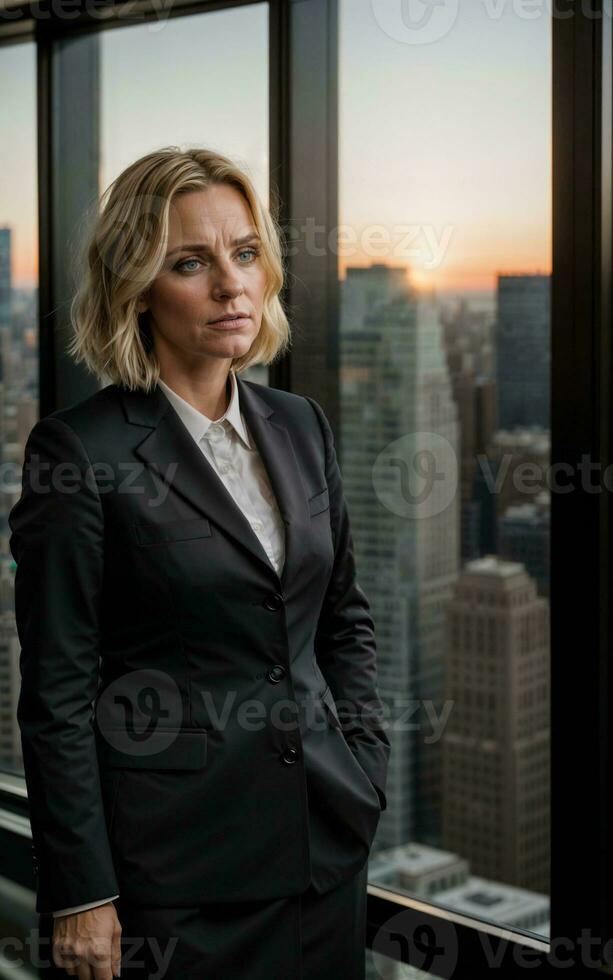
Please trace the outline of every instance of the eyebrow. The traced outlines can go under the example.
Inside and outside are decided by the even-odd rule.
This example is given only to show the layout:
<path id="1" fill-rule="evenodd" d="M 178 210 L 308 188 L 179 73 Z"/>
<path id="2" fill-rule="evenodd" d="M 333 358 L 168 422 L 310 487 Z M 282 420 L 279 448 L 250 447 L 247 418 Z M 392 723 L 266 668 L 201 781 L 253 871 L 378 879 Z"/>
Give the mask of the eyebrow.
<path id="1" fill-rule="evenodd" d="M 190 244 L 184 244 L 168 252 L 166 256 L 168 258 L 174 254 L 182 251 L 197 250 L 203 251 L 210 254 L 211 250 L 206 243 L 194 243 Z M 255 240 L 260 241 L 262 240 L 256 231 L 234 240 L 231 244 L 234 246 L 242 245 Z"/>

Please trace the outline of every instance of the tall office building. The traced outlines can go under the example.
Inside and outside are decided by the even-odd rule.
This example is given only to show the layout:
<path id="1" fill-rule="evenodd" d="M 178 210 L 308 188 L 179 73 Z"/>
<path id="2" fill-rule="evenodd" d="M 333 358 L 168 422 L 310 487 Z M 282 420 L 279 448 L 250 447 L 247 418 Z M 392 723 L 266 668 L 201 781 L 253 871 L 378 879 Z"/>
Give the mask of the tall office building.
<path id="1" fill-rule="evenodd" d="M 19 662 L 20 646 L 16 631 L 13 604 L 13 589 L 12 576 L 9 571 L 8 565 L 4 563 L 0 570 L 0 768 L 18 771 L 22 768 L 22 760 L 20 734 L 16 714 L 19 692 Z"/>
<path id="2" fill-rule="evenodd" d="M 550 368 L 551 354 L 550 331 L 550 275 L 499 275 L 497 283 L 496 358 L 499 395 L 499 419 L 501 428 L 512 429 L 517 426 L 537 425 L 547 428 L 550 424 Z"/>
<path id="3" fill-rule="evenodd" d="M 10 227 L 2 227 L 0 230 L 0 328 L 6 327 L 7 329 L 11 324 L 11 304 L 12 286 L 11 263 L 11 237 L 12 233 Z"/>
<path id="4" fill-rule="evenodd" d="M 481 471 L 480 461 L 485 455 L 494 433 L 497 408 L 496 381 L 479 377 L 472 386 L 470 407 L 465 415 L 465 400 L 460 399 L 459 408 L 462 427 L 461 449 L 462 499 L 461 528 L 461 552 L 462 562 L 472 560 L 495 549 L 495 502 Z"/>
<path id="5" fill-rule="evenodd" d="M 353 331 L 364 325 L 367 316 L 394 299 L 408 300 L 410 289 L 405 267 L 392 267 L 382 263 L 373 263 L 367 267 L 347 267 L 345 279 L 340 283 L 341 311 L 340 329 Z"/>
<path id="6" fill-rule="evenodd" d="M 551 444 L 549 431 L 534 426 L 528 429 L 518 428 L 511 432 L 504 430 L 497 431 L 493 437 L 487 451 L 487 455 L 479 460 L 479 468 L 491 496 L 494 501 L 496 518 L 498 522 L 510 506 L 515 504 L 522 505 L 533 501 L 536 496 L 548 488 L 548 484 Z M 499 551 L 498 545 L 495 550 Z"/>
<path id="7" fill-rule="evenodd" d="M 539 595 L 549 596 L 550 570 L 550 490 L 543 490 L 530 502 L 509 506 L 498 522 L 498 553 L 501 558 L 522 563 L 528 572 L 536 581 Z"/>
<path id="8" fill-rule="evenodd" d="M 480 493 L 480 483 L 478 471 L 478 456 L 485 453 L 497 428 L 498 397 L 493 354 L 493 315 L 487 311 L 473 310 L 466 299 L 458 301 L 455 309 L 441 311 L 445 349 L 454 398 L 459 413 L 461 455 L 460 472 L 461 494 L 461 556 L 463 561 L 472 560 L 493 549 L 495 537 L 490 535 L 492 524 L 490 519 L 491 501 Z"/>
<path id="9" fill-rule="evenodd" d="M 371 604 L 376 628 L 380 694 L 388 709 L 388 728 L 393 747 L 387 782 L 389 805 L 381 817 L 375 847 L 401 845 L 412 839 L 439 844 L 441 780 L 439 746 L 425 742 L 431 722 L 423 707 L 415 714 L 410 708 L 424 698 L 438 712 L 442 700 L 444 608 L 458 573 L 459 557 L 458 424 L 436 307 L 413 296 L 379 305 L 354 329 L 341 332 L 342 444 L 341 463 L 361 582 Z M 411 485 L 420 466 L 432 465 L 436 474 L 422 507 L 412 508 L 411 494 L 420 492 L 420 480 Z"/>
<path id="10" fill-rule="evenodd" d="M 443 823 L 442 846 L 469 860 L 473 873 L 492 880 L 547 894 L 549 890 L 549 743 L 549 601 L 537 595 L 536 584 L 520 563 L 504 561 L 492 555 L 467 563 L 458 581 L 453 599 L 448 605 L 445 697 L 453 705 L 443 738 Z"/>

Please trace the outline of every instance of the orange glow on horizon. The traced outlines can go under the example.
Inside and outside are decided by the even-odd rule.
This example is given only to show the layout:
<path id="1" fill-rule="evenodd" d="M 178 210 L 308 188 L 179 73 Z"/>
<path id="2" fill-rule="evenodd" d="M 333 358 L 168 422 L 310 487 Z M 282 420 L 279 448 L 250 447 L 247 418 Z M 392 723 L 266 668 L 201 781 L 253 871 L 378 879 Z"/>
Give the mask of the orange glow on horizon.
<path id="1" fill-rule="evenodd" d="M 506 262 L 489 268 L 465 266 L 445 267 L 430 271 L 396 262 L 388 262 L 383 258 L 379 259 L 368 256 L 339 263 L 339 274 L 341 279 L 345 279 L 348 268 L 368 268 L 374 264 L 381 264 L 393 268 L 402 268 L 406 270 L 407 281 L 419 292 L 444 291 L 488 291 L 495 292 L 498 275 L 551 275 L 551 268 L 544 260 L 533 264 L 528 262 Z M 24 251 L 13 255 L 12 277 L 16 286 L 37 286 L 39 271 L 38 254 L 29 254 Z"/>
<path id="2" fill-rule="evenodd" d="M 551 275 L 551 269 L 542 261 L 536 264 L 521 262 L 513 263 L 508 261 L 502 265 L 488 268 L 470 267 L 440 268 L 431 272 L 406 266 L 407 280 L 418 292 L 429 293 L 433 290 L 445 292 L 455 291 L 462 292 L 496 292 L 498 275 Z M 347 268 L 368 268 L 373 264 L 381 264 L 396 268 L 402 267 L 395 263 L 388 263 L 383 260 L 369 258 L 362 261 L 352 261 L 338 267 L 341 280 L 346 277 Z"/>
<path id="3" fill-rule="evenodd" d="M 39 270 L 38 251 L 28 251 L 24 250 L 15 250 L 13 254 L 12 265 L 12 280 L 14 285 L 18 287 L 32 286 L 34 287 L 38 284 L 39 276 Z"/>

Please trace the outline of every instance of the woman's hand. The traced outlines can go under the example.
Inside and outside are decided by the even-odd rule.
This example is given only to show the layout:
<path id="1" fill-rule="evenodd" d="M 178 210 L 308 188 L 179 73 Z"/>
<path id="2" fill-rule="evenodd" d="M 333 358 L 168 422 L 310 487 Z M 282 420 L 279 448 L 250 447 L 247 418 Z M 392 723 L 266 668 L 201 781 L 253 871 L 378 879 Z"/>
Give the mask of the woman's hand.
<path id="1" fill-rule="evenodd" d="M 121 927 L 114 904 L 110 902 L 81 912 L 59 916 L 54 919 L 52 946 L 52 954 L 54 963 L 65 970 L 69 975 L 77 977 L 81 980 L 112 980 L 120 975 L 121 953 Z"/>

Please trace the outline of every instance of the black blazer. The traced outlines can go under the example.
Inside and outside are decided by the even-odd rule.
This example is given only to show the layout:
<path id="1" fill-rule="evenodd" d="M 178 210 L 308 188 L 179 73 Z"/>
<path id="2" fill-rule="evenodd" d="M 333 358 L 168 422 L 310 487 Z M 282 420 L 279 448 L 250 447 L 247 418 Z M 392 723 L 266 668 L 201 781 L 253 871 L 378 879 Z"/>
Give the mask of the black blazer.
<path id="1" fill-rule="evenodd" d="M 85 400 L 37 421 L 26 444 L 21 497 L 9 514 L 10 548 L 16 562 L 15 603 L 22 680 L 18 708 L 38 883 L 36 911 L 49 912 L 119 894 L 126 901 L 149 906 L 184 907 L 210 902 L 265 899 L 299 894 L 311 882 L 322 893 L 358 871 L 367 859 L 382 808 L 390 747 L 377 690 L 374 627 L 366 597 L 357 583 L 350 525 L 330 425 L 315 400 L 237 378 L 241 409 L 266 467 L 286 528 L 286 561 L 279 578 L 251 527 L 158 385 L 150 394 L 110 384 Z"/>

